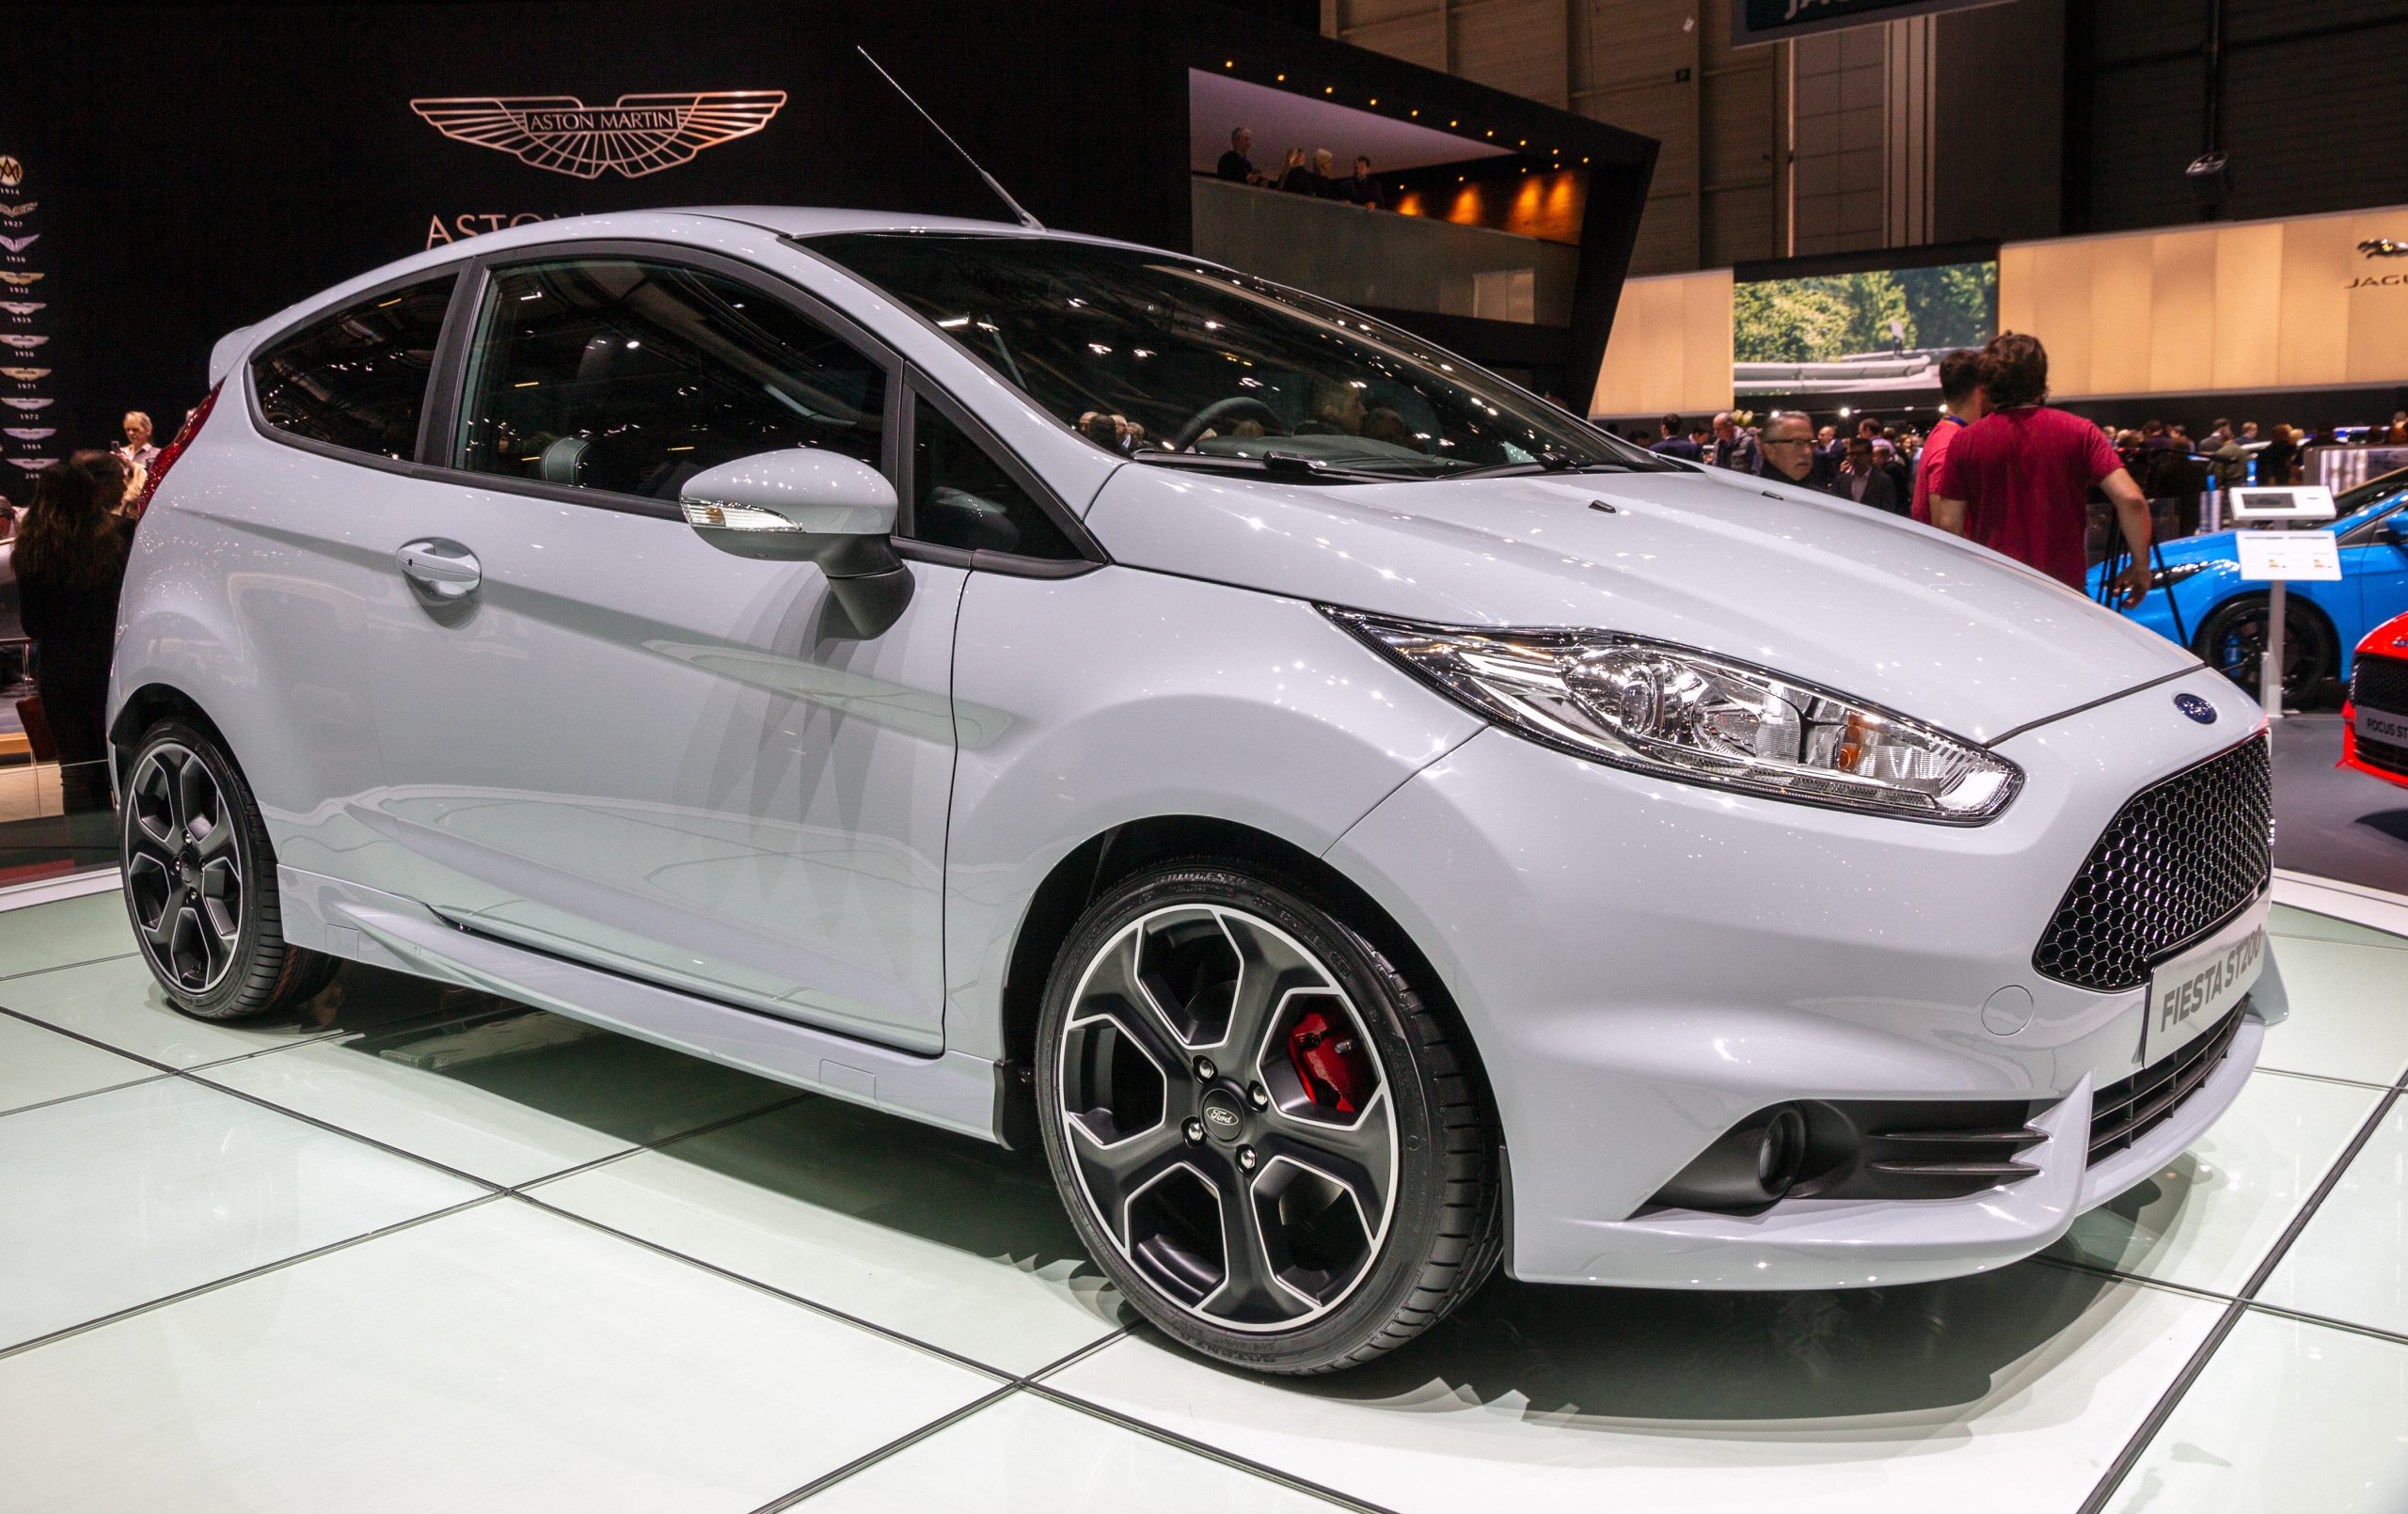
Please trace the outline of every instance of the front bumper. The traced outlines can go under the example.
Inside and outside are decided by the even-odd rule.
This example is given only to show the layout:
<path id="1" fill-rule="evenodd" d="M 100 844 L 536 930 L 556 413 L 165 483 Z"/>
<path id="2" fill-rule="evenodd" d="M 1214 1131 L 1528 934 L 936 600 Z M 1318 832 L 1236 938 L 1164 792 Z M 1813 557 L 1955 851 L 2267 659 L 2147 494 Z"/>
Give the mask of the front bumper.
<path id="1" fill-rule="evenodd" d="M 2033 947 L 2089 849 L 2127 797 L 2230 747 L 2259 720 L 2242 691 L 2206 670 L 2019 734 L 1999 749 L 2026 769 L 2026 788 L 1996 822 L 1961 829 L 1818 810 L 1644 777 L 1564 756 L 1492 729 L 1422 772 L 1339 841 L 1328 859 L 1371 891 L 1419 943 L 1463 1012 L 1487 1074 L 1511 1156 L 1510 1270 L 1530 1281 L 1773 1289 L 1867 1285 L 1977 1272 L 2045 1248 L 2083 1210 L 2141 1181 L 2212 1123 L 2244 1084 L 2281 996 L 2270 957 L 2261 1015 L 2242 1024 L 2227 1058 L 2165 1125 L 2094 1166 L 2086 1159 L 2092 1093 L 2138 1072 L 2145 989 L 2099 994 L 2044 978 L 2032 967 Z M 1956 1200 L 1785 1200 L 1750 1217 L 1647 1207 L 1667 1180 L 1742 1117 L 1777 1102 L 1807 1100 L 2032 1100 L 2046 1140 L 2019 1158 L 2040 1174 Z M 2174 708 L 2177 692 L 2208 699 L 2220 718 L 2201 727 Z"/>

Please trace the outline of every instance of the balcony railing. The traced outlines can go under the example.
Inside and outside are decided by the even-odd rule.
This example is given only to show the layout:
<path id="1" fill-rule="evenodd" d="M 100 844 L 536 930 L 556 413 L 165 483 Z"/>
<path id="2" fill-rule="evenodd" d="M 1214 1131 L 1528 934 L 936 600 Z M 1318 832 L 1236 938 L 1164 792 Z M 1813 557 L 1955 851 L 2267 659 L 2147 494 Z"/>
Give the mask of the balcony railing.
<path id="1" fill-rule="evenodd" d="M 1201 257 L 1354 306 L 1560 326 L 1570 323 L 1579 248 L 1421 216 L 1407 216 L 1198 176 L 1191 181 L 1195 250 Z"/>

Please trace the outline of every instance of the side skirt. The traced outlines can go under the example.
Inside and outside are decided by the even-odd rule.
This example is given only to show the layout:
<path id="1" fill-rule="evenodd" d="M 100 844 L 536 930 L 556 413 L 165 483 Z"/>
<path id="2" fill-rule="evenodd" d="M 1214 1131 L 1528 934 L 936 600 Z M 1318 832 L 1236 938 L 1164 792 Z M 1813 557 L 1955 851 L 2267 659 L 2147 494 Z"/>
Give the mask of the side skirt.
<path id="1" fill-rule="evenodd" d="M 991 1141 L 1000 1141 L 1004 1085 L 996 1063 L 963 1053 L 912 1054 L 655 986 L 463 930 L 413 901 L 279 864 L 283 932 L 292 943 L 377 967 L 477 988 L 805 1089 Z"/>

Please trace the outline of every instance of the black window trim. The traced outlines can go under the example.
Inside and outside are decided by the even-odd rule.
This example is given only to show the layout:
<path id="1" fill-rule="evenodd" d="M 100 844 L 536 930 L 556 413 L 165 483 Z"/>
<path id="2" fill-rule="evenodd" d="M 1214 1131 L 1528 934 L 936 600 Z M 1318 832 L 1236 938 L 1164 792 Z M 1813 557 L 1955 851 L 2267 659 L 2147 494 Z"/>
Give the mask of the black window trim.
<path id="1" fill-rule="evenodd" d="M 425 471 L 419 460 L 424 456 L 428 424 L 444 384 L 453 323 L 457 320 L 462 290 L 471 282 L 471 270 L 466 262 L 449 262 L 431 268 L 423 268 L 382 282 L 341 302 L 316 307 L 250 345 L 239 367 L 246 409 L 256 434 L 273 442 L 321 456 L 409 477 L 424 477 Z M 256 364 L 268 352 L 309 327 L 395 291 L 413 289 L 446 278 L 454 281 L 432 362 L 428 383 L 420 396 L 419 434 L 412 459 L 397 459 L 382 453 L 368 452 L 283 431 L 266 419 L 256 385 Z"/>
<path id="2" fill-rule="evenodd" d="M 900 517 L 896 543 L 944 555 L 930 560 L 956 561 L 974 570 L 1013 573 L 1032 576 L 1069 576 L 1107 563 L 1110 559 L 1072 509 L 972 411 L 913 364 L 906 363 L 906 386 L 910 398 L 925 401 L 956 427 L 1033 500 L 1077 554 L 1068 559 L 945 546 L 920 539 L 916 527 L 916 404 L 905 405 L 907 418 L 901 440 Z"/>
<path id="3" fill-rule="evenodd" d="M 901 512 L 893 544 L 906 560 L 1032 577 L 1076 577 L 1111 560 L 1073 510 L 959 401 L 856 321 L 820 296 L 767 268 L 680 243 L 636 238 L 547 242 L 467 257 L 380 282 L 343 304 L 312 309 L 253 346 L 242 366 L 246 404 L 256 432 L 280 445 L 418 480 L 443 482 L 687 524 L 674 502 L 468 470 L 452 463 L 471 347 L 492 275 L 498 269 L 579 256 L 635 258 L 685 264 L 731 277 L 794 307 L 887 371 L 888 378 L 881 429 L 881 471 L 895 487 Z M 311 323 L 397 289 L 411 288 L 444 277 L 455 279 L 422 404 L 415 457 L 404 461 L 287 434 L 265 422 L 251 371 L 257 355 Z M 1054 559 L 943 546 L 911 537 L 910 438 L 913 394 L 927 397 L 1035 498 L 1083 557 Z M 843 273 L 841 267 L 814 253 L 814 261 Z M 804 251 L 790 238 L 781 244 Z"/>
<path id="4" fill-rule="evenodd" d="M 879 470 L 900 492 L 900 442 L 904 363 L 898 355 L 852 319 L 811 292 L 759 266 L 680 243 L 622 238 L 544 243 L 475 258 L 474 301 L 460 323 L 456 348 L 449 353 L 438 387 L 439 405 L 430 403 L 430 425 L 421 437 L 421 476 L 517 495 L 687 524 L 681 509 L 673 501 L 470 470 L 452 462 L 459 443 L 459 413 L 475 329 L 494 273 L 521 265 L 574 258 L 628 258 L 687 266 L 738 281 L 767 296 L 790 305 L 886 373 Z"/>

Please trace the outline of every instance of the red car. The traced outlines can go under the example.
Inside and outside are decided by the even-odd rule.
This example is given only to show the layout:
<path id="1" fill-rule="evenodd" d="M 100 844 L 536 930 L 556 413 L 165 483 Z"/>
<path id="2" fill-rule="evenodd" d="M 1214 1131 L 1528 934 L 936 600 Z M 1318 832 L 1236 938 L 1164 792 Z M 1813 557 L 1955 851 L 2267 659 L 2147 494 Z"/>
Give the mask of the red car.
<path id="1" fill-rule="evenodd" d="M 2408 787 L 2408 613 L 2380 623 L 2358 643 L 2354 653 L 2349 698 L 2344 709 L 2342 765 Z"/>

